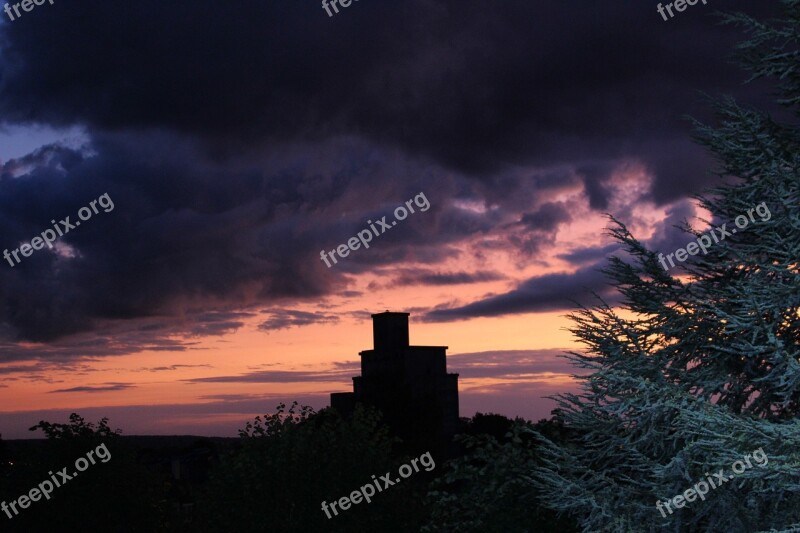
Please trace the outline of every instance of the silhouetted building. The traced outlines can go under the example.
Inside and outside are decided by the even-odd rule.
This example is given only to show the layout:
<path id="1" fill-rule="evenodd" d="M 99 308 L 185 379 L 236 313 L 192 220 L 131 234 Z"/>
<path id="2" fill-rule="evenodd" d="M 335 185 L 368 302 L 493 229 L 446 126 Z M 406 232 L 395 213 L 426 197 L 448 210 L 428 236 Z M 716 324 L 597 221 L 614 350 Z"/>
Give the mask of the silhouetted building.
<path id="1" fill-rule="evenodd" d="M 351 413 L 357 402 L 373 406 L 382 411 L 386 423 L 397 435 L 412 447 L 448 454 L 453 450 L 452 439 L 456 432 L 459 420 L 458 395 L 458 374 L 448 374 L 446 368 L 446 346 L 409 346 L 408 313 L 387 312 L 372 315 L 374 349 L 361 351 L 361 376 L 353 377 L 354 393 L 331 393 L 331 406 L 345 414 Z"/>

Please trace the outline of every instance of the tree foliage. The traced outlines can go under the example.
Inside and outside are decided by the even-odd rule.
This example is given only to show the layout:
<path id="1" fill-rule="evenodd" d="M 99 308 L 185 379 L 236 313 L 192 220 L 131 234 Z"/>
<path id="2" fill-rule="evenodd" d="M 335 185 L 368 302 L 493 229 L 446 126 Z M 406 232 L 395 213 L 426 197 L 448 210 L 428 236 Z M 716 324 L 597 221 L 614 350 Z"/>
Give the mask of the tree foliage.
<path id="1" fill-rule="evenodd" d="M 76 413 L 72 413 L 69 418 L 70 422 L 67 424 L 51 423 L 46 421 L 42 421 L 28 429 L 31 431 L 42 430 L 48 439 L 53 440 L 81 439 L 85 440 L 113 438 L 121 434 L 121 429 L 112 430 L 108 425 L 108 418 L 102 418 L 96 425 L 92 422 L 87 423 L 84 418 L 80 416 Z"/>
<path id="2" fill-rule="evenodd" d="M 40 499 L 10 518 L 2 514 L 3 531 L 104 531 L 115 532 L 164 530 L 164 489 L 162 480 L 139 463 L 136 453 L 119 437 L 120 431 L 111 429 L 105 417 L 97 423 L 88 423 L 74 412 L 66 424 L 41 421 L 29 430 L 42 430 L 47 437 L 46 441 L 31 444 L 14 457 L 13 465 L 5 479 L 0 479 L 0 488 L 5 501 L 14 501 L 51 477 L 50 472 L 56 473 L 63 469 L 74 478 L 54 489 L 50 499 Z M 112 457 L 108 462 L 98 461 L 76 476 L 75 461 L 103 443 Z"/>
<path id="3" fill-rule="evenodd" d="M 623 245 L 627 256 L 613 258 L 605 272 L 624 296 L 621 312 L 602 301 L 592 308 L 582 308 L 572 315 L 573 330 L 586 349 L 568 356 L 576 366 L 586 371 L 581 392 L 557 397 L 566 426 L 576 432 L 566 445 L 542 439 L 544 465 L 536 469 L 533 485 L 542 491 L 550 508 L 578 516 L 584 531 L 755 531 L 762 528 L 788 529 L 800 521 L 800 270 L 800 130 L 793 118 L 783 122 L 724 97 L 715 104 L 718 125 L 697 124 L 697 140 L 711 151 L 719 163 L 718 174 L 737 178 L 696 198 L 712 214 L 711 225 L 729 224 L 763 202 L 771 214 L 709 247 L 707 255 L 697 255 L 686 264 L 683 279 L 670 275 L 659 263 L 657 253 L 646 248 L 619 222 L 613 219 L 610 234 Z M 740 14 L 726 16 L 723 23 L 741 26 L 750 36 L 738 49 L 743 66 L 756 78 L 777 79 L 779 100 L 795 118 L 800 110 L 798 38 L 800 34 L 800 1 L 785 1 L 786 16 L 766 24 Z M 655 503 L 683 493 L 707 473 L 725 467 L 761 447 L 770 459 L 767 466 L 749 469 L 727 484 L 665 518 L 656 510 Z M 686 224 L 687 240 L 700 236 L 702 231 Z"/>
<path id="4" fill-rule="evenodd" d="M 328 519 L 321 507 L 322 501 L 331 502 L 349 495 L 363 485 L 373 482 L 373 477 L 396 471 L 408 459 L 392 453 L 395 441 L 381 422 L 377 411 L 359 406 L 351 418 L 344 418 L 331 408 L 316 413 L 309 407 L 299 407 L 295 401 L 287 410 L 284 404 L 279 405 L 275 413 L 256 418 L 240 431 L 241 448 L 223 460 L 212 474 L 199 521 L 211 531 L 270 531 L 293 532 L 322 531 L 410 531 L 418 529 L 421 521 L 425 477 L 422 472 L 375 495 L 371 503 L 362 502 Z"/>
<path id="5" fill-rule="evenodd" d="M 520 418 L 513 421 L 499 415 L 483 415 L 479 413 L 467 424 L 468 430 L 459 440 L 466 451 L 464 456 L 448 462 L 442 475 L 435 480 L 426 498 L 432 514 L 422 532 L 529 533 L 544 531 L 556 531 L 567 533 L 577 531 L 573 522 L 565 518 L 560 519 L 551 511 L 542 506 L 536 491 L 529 490 L 532 482 L 531 473 L 538 463 L 537 445 L 532 435 L 534 427 L 551 436 L 558 435 L 557 423 L 543 420 L 534 426 Z M 507 430 L 499 437 L 494 434 L 500 426 Z M 489 431 L 479 432 L 478 427 Z"/>

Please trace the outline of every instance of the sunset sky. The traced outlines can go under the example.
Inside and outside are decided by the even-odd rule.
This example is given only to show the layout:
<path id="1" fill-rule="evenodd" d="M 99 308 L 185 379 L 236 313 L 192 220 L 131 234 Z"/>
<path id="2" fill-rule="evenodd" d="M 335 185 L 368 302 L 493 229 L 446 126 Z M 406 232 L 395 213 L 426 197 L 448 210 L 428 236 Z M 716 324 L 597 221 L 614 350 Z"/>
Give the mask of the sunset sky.
<path id="1" fill-rule="evenodd" d="M 703 148 L 693 144 L 687 115 L 709 120 L 709 108 L 701 93 L 734 95 L 744 103 L 766 106 L 760 85 L 744 85 L 745 75 L 729 61 L 738 30 L 716 25 L 715 8 L 768 14 L 773 2 L 708 0 L 664 22 L 652 1 L 530 1 L 360 0 L 330 18 L 318 2 L 275 0 L 136 2 L 55 0 L 14 21 L 2 16 L 0 35 L 0 249 L 15 250 L 91 202 L 107 192 L 114 205 L 17 264 L 0 261 L 0 430 L 4 439 L 32 437 L 27 429 L 41 419 L 63 422 L 72 410 L 93 421 L 105 415 L 126 434 L 190 434 L 231 436 L 251 418 L 292 400 L 318 408 L 328 405 L 328 393 L 352 390 L 351 377 L 359 374 L 359 351 L 372 348 L 371 312 L 409 311 L 411 344 L 448 346 L 448 371 L 460 373 L 460 416 L 487 411 L 537 420 L 548 416 L 554 402 L 541 397 L 573 389 L 572 367 L 558 356 L 578 347 L 567 329 L 573 300 L 591 304 L 591 290 L 613 303 L 618 297 L 597 270 L 618 248 L 604 232 L 607 212 L 617 217 L 651 248 L 670 253 L 687 241 L 673 225 L 703 214 L 690 197 L 720 180 Z M 319 251 L 332 250 L 421 192 L 430 204 L 328 269 Z"/>

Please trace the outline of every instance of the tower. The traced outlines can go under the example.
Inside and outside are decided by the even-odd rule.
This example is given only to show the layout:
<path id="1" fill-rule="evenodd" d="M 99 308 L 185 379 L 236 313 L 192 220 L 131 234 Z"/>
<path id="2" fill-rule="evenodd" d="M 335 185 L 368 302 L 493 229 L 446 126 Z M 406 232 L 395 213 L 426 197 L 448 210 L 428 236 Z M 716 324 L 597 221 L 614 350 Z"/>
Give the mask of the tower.
<path id="1" fill-rule="evenodd" d="M 424 451 L 428 450 L 439 455 L 449 455 L 452 450 L 452 439 L 456 432 L 458 423 L 458 374 L 448 374 L 446 368 L 446 346 L 410 346 L 409 341 L 408 313 L 386 312 L 371 315 L 373 320 L 373 349 L 361 351 L 361 376 L 353 377 L 354 389 L 352 393 L 331 393 L 331 406 L 344 414 L 350 414 L 357 403 L 376 407 L 383 413 L 385 421 L 392 431 L 410 447 Z"/>

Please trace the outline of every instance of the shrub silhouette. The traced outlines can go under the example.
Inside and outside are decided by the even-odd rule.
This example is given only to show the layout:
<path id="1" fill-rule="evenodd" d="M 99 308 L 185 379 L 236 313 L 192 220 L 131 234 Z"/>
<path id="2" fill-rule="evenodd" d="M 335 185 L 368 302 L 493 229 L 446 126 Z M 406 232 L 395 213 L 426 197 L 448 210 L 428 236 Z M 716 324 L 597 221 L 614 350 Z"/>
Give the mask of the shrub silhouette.
<path id="1" fill-rule="evenodd" d="M 30 428 L 31 431 L 42 430 L 47 438 L 44 442 L 34 442 L 22 449 L 15 458 L 7 476 L 0 478 L 1 497 L 7 502 L 15 500 L 51 477 L 49 471 L 56 473 L 66 467 L 69 475 L 76 473 L 75 461 L 104 443 L 112 458 L 104 463 L 96 458 L 96 464 L 90 464 L 86 470 L 53 491 L 49 500 L 42 498 L 25 509 L 18 508 L 19 514 L 10 519 L 2 513 L 3 531 L 19 532 L 54 531 L 101 531 L 118 532 L 159 530 L 163 524 L 162 516 L 163 484 L 159 478 L 137 463 L 136 455 L 119 437 L 120 431 L 110 429 L 105 418 L 94 425 L 73 412 L 67 425 L 42 421 Z"/>
<path id="2" fill-rule="evenodd" d="M 385 532 L 418 530 L 421 523 L 425 476 L 420 473 L 375 495 L 370 504 L 363 501 L 329 519 L 321 508 L 322 501 L 331 502 L 349 495 L 363 485 L 373 482 L 373 477 L 391 472 L 394 480 L 398 468 L 407 459 L 395 456 L 393 450 L 397 442 L 380 422 L 380 415 L 376 410 L 358 407 L 352 417 L 344 418 L 330 408 L 315 413 L 310 407 L 298 407 L 296 402 L 287 410 L 284 404 L 278 406 L 276 413 L 257 418 L 240 431 L 242 447 L 221 462 L 212 474 L 207 493 L 200 507 L 199 521 L 210 531 L 271 531 L 286 532 L 375 530 Z"/>

